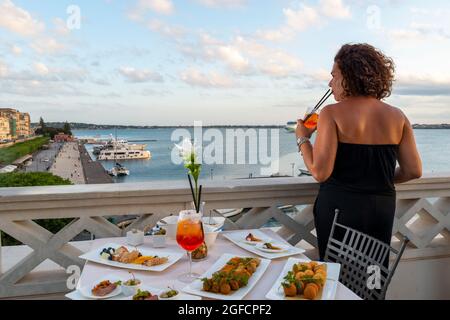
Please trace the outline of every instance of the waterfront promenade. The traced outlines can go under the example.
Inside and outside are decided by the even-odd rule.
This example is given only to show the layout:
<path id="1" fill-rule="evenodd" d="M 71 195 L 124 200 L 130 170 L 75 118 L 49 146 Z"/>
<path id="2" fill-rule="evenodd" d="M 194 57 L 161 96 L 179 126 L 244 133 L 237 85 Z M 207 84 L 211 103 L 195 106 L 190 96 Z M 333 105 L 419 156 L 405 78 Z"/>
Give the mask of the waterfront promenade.
<path id="1" fill-rule="evenodd" d="M 59 176 L 63 178 L 68 179 L 75 184 L 85 184 L 85 178 L 77 142 L 66 142 L 62 147 L 60 151 L 54 161 L 49 171 L 55 175 Z"/>

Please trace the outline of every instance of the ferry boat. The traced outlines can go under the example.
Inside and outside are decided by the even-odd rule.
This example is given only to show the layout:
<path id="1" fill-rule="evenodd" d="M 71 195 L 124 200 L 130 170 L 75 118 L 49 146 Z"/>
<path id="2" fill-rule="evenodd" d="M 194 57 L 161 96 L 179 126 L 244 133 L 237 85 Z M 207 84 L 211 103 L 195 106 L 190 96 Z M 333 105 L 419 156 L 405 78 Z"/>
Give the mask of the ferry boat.
<path id="1" fill-rule="evenodd" d="M 295 132 L 297 124 L 297 122 L 295 121 L 289 121 L 284 128 L 286 131 L 291 132 Z"/>

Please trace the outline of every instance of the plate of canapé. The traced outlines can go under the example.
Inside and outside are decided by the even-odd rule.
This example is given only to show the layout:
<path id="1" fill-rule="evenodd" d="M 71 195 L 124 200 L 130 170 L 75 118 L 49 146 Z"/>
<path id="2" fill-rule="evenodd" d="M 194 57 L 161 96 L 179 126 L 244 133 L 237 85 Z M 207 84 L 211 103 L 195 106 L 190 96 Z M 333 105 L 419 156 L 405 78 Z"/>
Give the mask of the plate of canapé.
<path id="1" fill-rule="evenodd" d="M 242 300 L 252 289 L 261 278 L 270 264 L 270 260 L 252 257 L 229 254 L 223 254 L 203 275 L 181 290 L 187 293 L 213 299 L 226 300 Z"/>
<path id="2" fill-rule="evenodd" d="M 99 247 L 98 247 L 80 256 L 80 258 L 97 263 L 115 267 L 135 270 L 150 271 L 163 271 L 178 261 L 184 254 L 180 252 L 148 248 L 144 246 L 140 246 L 139 249 L 131 246 L 122 245 L 114 243 L 109 243 Z"/>
<path id="3" fill-rule="evenodd" d="M 335 298 L 340 271 L 340 264 L 334 263 L 313 261 L 309 261 L 302 259 L 289 258 L 279 276 L 265 297 L 271 300 L 333 300 Z"/>
<path id="4" fill-rule="evenodd" d="M 221 233 L 224 237 L 238 246 L 248 251 L 267 259 L 276 259 L 300 254 L 306 251 L 301 248 L 295 247 L 284 241 L 272 238 L 272 237 L 258 229 L 253 229 L 251 230 L 245 230 L 227 231 Z"/>

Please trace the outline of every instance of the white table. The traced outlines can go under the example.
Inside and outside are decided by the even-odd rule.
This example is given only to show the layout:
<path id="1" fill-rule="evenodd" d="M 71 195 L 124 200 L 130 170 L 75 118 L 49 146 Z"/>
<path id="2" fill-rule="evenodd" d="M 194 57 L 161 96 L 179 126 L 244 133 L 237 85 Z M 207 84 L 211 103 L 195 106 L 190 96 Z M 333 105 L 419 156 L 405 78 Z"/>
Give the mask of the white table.
<path id="1" fill-rule="evenodd" d="M 133 270 L 133 272 L 138 279 L 142 280 L 143 284 L 153 287 L 162 288 L 172 287 L 179 290 L 186 286 L 186 284 L 178 281 L 177 276 L 188 271 L 189 264 L 186 254 L 178 262 L 162 272 L 137 271 Z M 197 262 L 193 262 L 192 267 L 193 272 L 202 274 L 224 253 L 253 256 L 255 255 L 237 246 L 219 234 L 219 235 L 213 247 L 209 248 L 207 259 Z M 281 258 L 272 260 L 267 271 L 245 298 L 249 300 L 263 300 L 282 270 L 288 258 Z M 96 282 L 101 275 L 112 274 L 128 279 L 130 276 L 127 269 L 116 268 L 87 261 L 85 265 L 79 281 L 81 286 Z M 358 296 L 342 284 L 338 282 L 336 294 L 336 300 L 361 300 Z M 93 241 L 92 248 L 101 248 L 103 244 L 109 243 L 126 244 L 126 238 L 110 238 L 108 239 L 98 239 Z M 179 247 L 174 239 L 168 239 L 166 248 L 163 250 L 170 250 L 186 252 Z M 284 242 L 276 233 L 268 229 L 259 229 L 271 237 Z M 151 238 L 145 237 L 145 243 L 137 248 L 153 248 Z M 300 254 L 293 257 L 311 260 L 304 255 Z"/>

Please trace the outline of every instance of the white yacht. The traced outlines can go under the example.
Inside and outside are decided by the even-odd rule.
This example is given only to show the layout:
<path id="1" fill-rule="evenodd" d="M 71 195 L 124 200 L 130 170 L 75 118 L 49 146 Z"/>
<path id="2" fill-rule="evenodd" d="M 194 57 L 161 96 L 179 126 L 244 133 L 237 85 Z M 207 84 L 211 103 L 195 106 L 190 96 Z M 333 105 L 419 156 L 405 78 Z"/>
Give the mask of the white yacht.
<path id="1" fill-rule="evenodd" d="M 144 159 L 150 159 L 151 155 L 150 151 L 146 150 L 132 150 L 122 146 L 123 147 L 117 147 L 114 149 L 105 149 L 101 150 L 97 156 L 97 160 L 121 160 Z"/>
<path id="2" fill-rule="evenodd" d="M 94 155 L 99 155 L 102 150 L 113 150 L 116 148 L 125 148 L 131 150 L 145 151 L 145 149 L 147 145 L 145 144 L 129 144 L 127 140 L 120 140 L 114 139 L 111 137 L 108 141 L 94 147 L 93 150 Z"/>
<path id="3" fill-rule="evenodd" d="M 94 148 L 94 152 L 97 156 L 97 160 L 121 160 L 144 159 L 151 159 L 151 154 L 149 150 L 145 150 L 146 144 L 130 144 L 125 140 L 110 139 L 106 145 L 97 147 Z"/>

